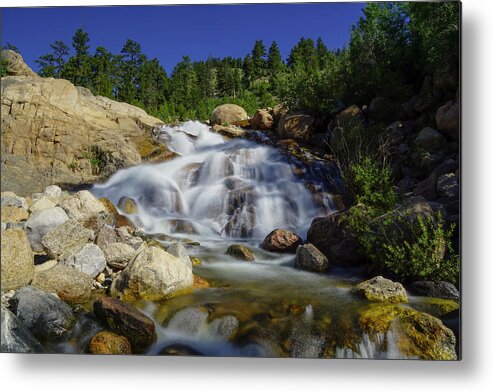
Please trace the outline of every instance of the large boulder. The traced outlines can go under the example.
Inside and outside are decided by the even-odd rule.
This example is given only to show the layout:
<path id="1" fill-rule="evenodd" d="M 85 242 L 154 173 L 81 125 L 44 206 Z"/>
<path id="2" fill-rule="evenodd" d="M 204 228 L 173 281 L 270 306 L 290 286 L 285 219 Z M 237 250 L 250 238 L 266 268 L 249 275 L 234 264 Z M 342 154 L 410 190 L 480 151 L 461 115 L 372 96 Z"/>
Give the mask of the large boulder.
<path id="1" fill-rule="evenodd" d="M 31 215 L 26 223 L 26 233 L 32 248 L 34 251 L 39 252 L 43 251 L 42 238 L 51 230 L 67 221 L 69 218 L 63 209 L 59 207 L 56 207 L 41 211 L 31 214 Z"/>
<path id="2" fill-rule="evenodd" d="M 25 63 L 21 55 L 13 50 L 2 50 L 0 56 L 5 66 L 7 75 L 14 76 L 25 76 L 35 78 L 40 78 L 40 76 L 30 69 Z"/>
<path id="3" fill-rule="evenodd" d="M 323 272 L 327 270 L 328 266 L 328 260 L 326 256 L 312 244 L 308 243 L 308 244 L 298 246 L 296 253 L 295 265 L 297 268 L 313 272 Z"/>
<path id="4" fill-rule="evenodd" d="M 8 229 L 1 232 L 1 285 L 2 291 L 16 290 L 30 283 L 34 275 L 34 256 L 27 238 L 25 232 L 19 229 Z"/>
<path id="5" fill-rule="evenodd" d="M 408 302 L 408 299 L 406 291 L 400 283 L 392 281 L 381 276 L 377 276 L 369 280 L 360 283 L 352 289 L 353 292 L 373 302 L 386 302 L 391 303 Z"/>
<path id="6" fill-rule="evenodd" d="M 35 287 L 49 293 L 55 293 L 62 300 L 71 304 L 82 304 L 87 302 L 90 298 L 92 287 L 92 278 L 89 276 L 75 269 L 61 265 L 57 265 L 49 269 L 37 272 L 36 273 L 31 284 Z"/>
<path id="7" fill-rule="evenodd" d="M 132 348 L 132 352 L 138 354 L 144 353 L 150 345 L 156 341 L 157 337 L 155 326 L 152 320 L 134 307 L 115 298 L 103 298 L 96 301 L 93 306 L 94 314 L 108 327 L 114 332 L 124 336 L 130 341 Z"/>
<path id="8" fill-rule="evenodd" d="M 273 118 L 269 111 L 264 109 L 260 109 L 256 111 L 254 115 L 250 121 L 250 125 L 252 129 L 259 130 L 268 130 L 272 129 L 273 123 Z"/>
<path id="9" fill-rule="evenodd" d="M 51 230 L 45 235 L 43 237 L 41 241 L 44 249 L 49 256 L 53 258 L 58 259 L 65 255 L 68 256 L 80 250 L 85 244 L 94 239 L 94 231 L 84 228 L 80 223 L 73 219 L 69 219 Z"/>
<path id="10" fill-rule="evenodd" d="M 187 251 L 186 250 L 184 245 L 180 242 L 174 242 L 166 248 L 166 252 L 180 259 L 188 266 L 192 269 L 193 268 L 192 263 Z"/>
<path id="11" fill-rule="evenodd" d="M 0 342 L 0 352 L 23 353 L 42 353 L 44 350 L 40 343 L 15 315 L 9 310 L 2 305 L 1 306 L 1 324 L 0 331 L 1 335 Z"/>
<path id="12" fill-rule="evenodd" d="M 141 163 L 140 146 L 149 142 L 153 128 L 162 124 L 160 120 L 146 114 L 144 110 L 122 102 L 117 102 L 105 97 L 92 95 L 89 90 L 75 86 L 67 80 L 39 77 L 23 62 L 20 56 L 9 51 L 3 51 L 1 56 L 7 59 L 7 69 L 10 76 L 3 77 L 1 85 L 1 120 L 2 138 L 1 142 L 2 168 L 1 189 L 16 191 L 20 196 L 43 191 L 47 185 L 56 184 L 73 185 L 97 181 L 110 174 L 118 168 Z"/>
<path id="13" fill-rule="evenodd" d="M 87 190 L 83 190 L 61 200 L 60 205 L 67 213 L 70 218 L 77 221 L 85 227 L 94 231 L 98 231 L 103 226 L 108 215 L 108 212 L 105 206 Z"/>
<path id="14" fill-rule="evenodd" d="M 363 112 L 357 105 L 352 105 L 338 113 L 335 117 L 334 125 L 342 127 L 362 125 L 364 123 L 365 119 Z"/>
<path id="15" fill-rule="evenodd" d="M 268 251 L 282 253 L 295 253 L 298 246 L 302 244 L 302 239 L 296 234 L 287 230 L 276 229 L 267 235 L 262 244 L 262 248 Z"/>
<path id="16" fill-rule="evenodd" d="M 74 324 L 75 320 L 71 307 L 54 295 L 47 293 L 32 286 L 26 286 L 17 291 L 13 297 L 9 300 L 10 306 L 12 310 L 23 324 L 32 332 L 34 336 L 41 340 L 56 339 L 63 337 Z"/>
<path id="17" fill-rule="evenodd" d="M 217 125 L 228 124 L 232 124 L 246 120 L 248 120 L 248 116 L 245 110 L 241 107 L 237 105 L 231 104 L 225 104 L 219 106 L 215 108 L 210 117 L 210 124 L 212 125 L 219 124 Z"/>
<path id="18" fill-rule="evenodd" d="M 167 297 L 177 291 L 192 288 L 193 282 L 193 276 L 191 268 L 183 261 L 160 248 L 144 245 L 139 250 L 136 256 L 113 282 L 110 291 L 112 296 L 128 301 L 143 299 L 158 301 Z"/>
<path id="19" fill-rule="evenodd" d="M 293 114 L 289 115 L 284 115 L 280 120 L 278 124 L 278 134 L 281 139 L 292 139 L 304 141 L 308 140 L 314 135 L 315 131 L 315 120 L 312 116 L 304 114 Z"/>
<path id="20" fill-rule="evenodd" d="M 10 206 L 11 207 L 17 207 L 25 209 L 28 209 L 28 204 L 25 198 L 17 196 L 14 192 L 8 191 L 4 191 L 6 192 L 1 192 L 1 196 L 0 198 L 2 207 Z"/>
<path id="21" fill-rule="evenodd" d="M 103 272 L 106 266 L 106 259 L 104 254 L 98 246 L 94 244 L 86 244 L 76 253 L 66 256 L 61 259 L 59 264 L 62 265 L 73 268 L 95 279 L 101 272 Z"/>
<path id="22" fill-rule="evenodd" d="M 346 213 L 337 213 L 324 217 L 315 218 L 312 222 L 307 234 L 307 241 L 311 243 L 325 255 L 331 263 L 339 264 L 356 265 L 361 264 L 366 261 L 365 255 L 363 249 L 344 218 Z"/>

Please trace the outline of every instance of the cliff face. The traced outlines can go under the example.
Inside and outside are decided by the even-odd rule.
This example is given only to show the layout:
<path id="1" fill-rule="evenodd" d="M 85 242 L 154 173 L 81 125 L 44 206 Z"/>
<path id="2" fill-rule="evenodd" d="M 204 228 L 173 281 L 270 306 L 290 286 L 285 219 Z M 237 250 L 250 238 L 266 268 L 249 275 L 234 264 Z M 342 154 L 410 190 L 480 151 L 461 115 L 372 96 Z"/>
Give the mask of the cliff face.
<path id="1" fill-rule="evenodd" d="M 19 55 L 10 51 L 2 51 L 2 57 L 7 63 L 7 71 L 9 75 L 1 78 L 1 133 L 2 172 L 1 181 L 2 191 L 13 191 L 21 195 L 42 191 L 49 184 L 70 185 L 95 182 L 108 176 L 119 168 L 138 164 L 149 155 L 155 158 L 166 153 L 165 147 L 157 144 L 151 140 L 152 129 L 162 124 L 160 120 L 149 115 L 141 109 L 125 103 L 117 102 L 101 96 L 93 96 L 88 89 L 75 86 L 67 80 L 39 77 L 24 63 Z"/>

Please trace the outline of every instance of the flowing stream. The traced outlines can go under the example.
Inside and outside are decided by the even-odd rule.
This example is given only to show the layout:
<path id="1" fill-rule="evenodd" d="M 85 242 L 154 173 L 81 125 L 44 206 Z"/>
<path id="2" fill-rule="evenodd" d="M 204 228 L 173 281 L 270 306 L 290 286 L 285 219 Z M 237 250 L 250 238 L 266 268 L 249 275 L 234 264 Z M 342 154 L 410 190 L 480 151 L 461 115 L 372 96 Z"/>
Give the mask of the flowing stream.
<path id="1" fill-rule="evenodd" d="M 283 255 L 266 252 L 259 246 L 265 236 L 275 228 L 292 230 L 304 238 L 313 218 L 333 211 L 330 194 L 321 188 L 309 192 L 303 180 L 296 176 L 288 160 L 275 148 L 244 139 L 226 140 L 199 122 L 186 122 L 179 126 L 162 128 L 158 137 L 179 156 L 167 162 L 142 165 L 121 170 L 112 176 L 105 184 L 94 186 L 92 192 L 99 197 L 107 197 L 116 205 L 121 197 L 130 197 L 138 203 L 138 213 L 129 216 L 136 224 L 165 245 L 174 240 L 184 241 L 191 256 L 201 258 L 202 264 L 194 267 L 194 273 L 211 282 L 212 288 L 194 290 L 191 294 L 178 296 L 161 303 L 142 303 L 136 304 L 158 324 L 158 341 L 150 350 L 151 354 L 193 354 L 229 356 L 270 356 L 376 358 L 402 358 L 394 343 L 394 332 L 369 336 L 360 331 L 357 322 L 359 311 L 369 304 L 351 295 L 349 289 L 359 279 L 355 271 L 331 269 L 330 274 L 307 273 L 294 268 L 294 255 Z M 255 255 L 255 262 L 238 261 L 225 253 L 232 243 L 240 243 L 251 249 Z"/>

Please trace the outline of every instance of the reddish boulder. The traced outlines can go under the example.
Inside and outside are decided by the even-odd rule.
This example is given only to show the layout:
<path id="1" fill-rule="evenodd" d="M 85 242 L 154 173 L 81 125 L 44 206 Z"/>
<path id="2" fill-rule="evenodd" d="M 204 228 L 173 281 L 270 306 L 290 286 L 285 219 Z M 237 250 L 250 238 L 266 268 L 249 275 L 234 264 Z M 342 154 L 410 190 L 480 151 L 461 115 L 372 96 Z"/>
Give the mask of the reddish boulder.
<path id="1" fill-rule="evenodd" d="M 287 230 L 277 229 L 269 234 L 264 240 L 261 247 L 268 251 L 282 253 L 295 253 L 298 246 L 302 244 L 302 239 L 297 235 Z"/>

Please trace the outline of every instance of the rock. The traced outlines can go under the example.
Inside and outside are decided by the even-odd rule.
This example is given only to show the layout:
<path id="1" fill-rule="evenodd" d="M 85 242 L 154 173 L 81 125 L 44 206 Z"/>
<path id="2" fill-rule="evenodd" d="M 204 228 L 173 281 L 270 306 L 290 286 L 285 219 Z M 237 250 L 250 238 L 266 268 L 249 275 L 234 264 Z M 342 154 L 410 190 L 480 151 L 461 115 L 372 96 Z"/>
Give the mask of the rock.
<path id="1" fill-rule="evenodd" d="M 89 276 L 73 268 L 60 265 L 57 265 L 47 270 L 36 273 L 32 282 L 31 285 L 49 293 L 56 293 L 60 299 L 70 304 L 82 304 L 88 302 L 91 294 L 92 286 L 92 278 Z"/>
<path id="2" fill-rule="evenodd" d="M 5 65 L 6 69 L 7 75 L 16 76 L 25 76 L 35 78 L 41 78 L 26 65 L 21 55 L 13 50 L 1 50 L 1 58 L 4 63 L 2 66 L 2 69 Z"/>
<path id="3" fill-rule="evenodd" d="M 307 234 L 307 241 L 312 244 L 324 254 L 331 263 L 340 264 L 355 265 L 364 263 L 366 260 L 364 252 L 355 235 L 353 234 L 344 218 L 347 214 L 343 213 L 337 213 L 324 217 L 315 218 L 312 222 Z"/>
<path id="4" fill-rule="evenodd" d="M 32 248 L 34 252 L 39 252 L 43 251 L 42 238 L 52 229 L 62 224 L 69 219 L 66 213 L 59 206 L 41 211 L 31 214 L 31 215 L 26 223 L 26 233 Z"/>
<path id="5" fill-rule="evenodd" d="M 455 140 L 459 140 L 460 120 L 460 104 L 451 101 L 446 104 L 442 106 L 437 110 L 436 117 L 436 121 L 438 129 Z"/>
<path id="6" fill-rule="evenodd" d="M 143 245 L 136 256 L 113 282 L 110 291 L 112 296 L 120 298 L 126 301 L 130 301 L 138 299 L 145 299 L 153 301 L 158 301 L 167 297 L 177 291 L 191 288 L 193 284 L 193 278 L 192 269 L 180 259 L 172 255 L 157 247 L 150 247 Z"/>
<path id="7" fill-rule="evenodd" d="M 210 283 L 206 280 L 197 275 L 194 275 L 193 288 L 196 289 L 203 289 L 208 288 L 210 287 Z"/>
<path id="8" fill-rule="evenodd" d="M 100 230 L 97 235 L 95 243 L 104 251 L 106 247 L 110 244 L 118 242 L 117 241 L 117 236 L 114 229 L 106 225 L 104 225 Z"/>
<path id="9" fill-rule="evenodd" d="M 171 330 L 178 331 L 182 334 L 190 336 L 194 336 L 198 335 L 200 331 L 205 330 L 207 324 L 207 320 L 209 315 L 208 312 L 201 308 L 191 307 L 180 310 L 174 314 L 168 322 L 166 327 Z"/>
<path id="10" fill-rule="evenodd" d="M 402 284 L 386 279 L 381 276 L 377 276 L 369 280 L 360 283 L 353 288 L 353 292 L 364 297 L 368 300 L 374 302 L 386 302 L 391 303 L 408 302 L 407 294 Z"/>
<path id="11" fill-rule="evenodd" d="M 127 197 L 122 197 L 118 202 L 117 207 L 125 213 L 128 214 L 135 214 L 138 212 L 138 208 L 137 204 L 134 199 Z"/>
<path id="12" fill-rule="evenodd" d="M 377 97 L 373 99 L 368 107 L 368 115 L 374 122 L 388 124 L 395 120 L 398 113 L 399 109 L 398 105 L 393 101 L 387 98 L 383 97 Z"/>
<path id="13" fill-rule="evenodd" d="M 89 352 L 93 354 L 120 355 L 127 355 L 132 354 L 130 341 L 126 337 L 107 331 L 102 331 L 93 336 L 89 345 Z"/>
<path id="14" fill-rule="evenodd" d="M 432 172 L 426 179 L 420 182 L 415 186 L 413 191 L 414 195 L 422 197 L 429 201 L 433 201 L 438 199 L 437 184 L 437 177 L 435 172 Z"/>
<path id="15" fill-rule="evenodd" d="M 350 126 L 350 127 L 364 124 L 365 119 L 364 115 L 361 109 L 356 105 L 352 105 L 338 113 L 335 117 L 335 126 L 345 127 Z"/>
<path id="16" fill-rule="evenodd" d="M 229 138 L 243 137 L 245 134 L 245 130 L 237 126 L 233 125 L 221 125 L 217 124 L 212 126 L 213 131 Z"/>
<path id="17" fill-rule="evenodd" d="M 229 255 L 233 256 L 235 259 L 249 261 L 254 261 L 255 257 L 251 250 L 244 246 L 239 244 L 234 244 L 230 246 L 229 246 L 226 253 Z"/>
<path id="18" fill-rule="evenodd" d="M 439 196 L 443 198 L 447 197 L 454 198 L 458 198 L 460 190 L 458 179 L 454 173 L 448 173 L 440 176 L 437 181 L 437 191 Z"/>
<path id="19" fill-rule="evenodd" d="M 166 248 L 166 252 L 180 259 L 191 269 L 193 268 L 191 260 L 183 244 L 179 242 L 174 242 Z"/>
<path id="20" fill-rule="evenodd" d="M 273 123 L 273 118 L 269 111 L 264 109 L 260 109 L 256 111 L 254 115 L 250 121 L 250 125 L 252 129 L 257 130 L 268 130 L 272 129 Z"/>
<path id="21" fill-rule="evenodd" d="M 104 298 L 96 300 L 93 306 L 94 314 L 114 332 L 127 338 L 130 342 L 132 348 L 132 352 L 138 354 L 142 354 L 156 341 L 157 337 L 155 326 L 152 320 L 134 307 L 115 298 Z"/>
<path id="22" fill-rule="evenodd" d="M 60 201 L 60 205 L 66 212 L 69 217 L 76 220 L 85 227 L 97 232 L 103 225 L 108 215 L 108 213 L 104 205 L 87 190 L 83 190 L 78 192 L 71 196 Z"/>
<path id="23" fill-rule="evenodd" d="M 297 235 L 287 230 L 276 229 L 272 231 L 269 235 L 267 235 L 262 244 L 262 248 L 268 251 L 274 252 L 285 253 L 295 253 L 298 246 L 302 244 L 302 239 Z"/>
<path id="24" fill-rule="evenodd" d="M 424 281 L 419 281 L 411 283 L 410 290 L 417 295 L 429 297 L 448 299 L 456 301 L 460 301 L 460 296 L 459 292 L 455 286 L 451 283 L 442 281 L 438 282 Z"/>
<path id="25" fill-rule="evenodd" d="M 17 291 L 13 297 L 9 302 L 12 310 L 23 324 L 31 331 L 35 337 L 43 341 L 48 340 L 58 339 L 64 336 L 76 322 L 71 307 L 54 295 L 44 292 L 32 286 L 26 286 Z"/>
<path id="26" fill-rule="evenodd" d="M 430 152 L 435 151 L 444 147 L 446 143 L 444 136 L 434 129 L 429 127 L 424 127 L 418 134 L 414 142 L 418 146 L 424 149 L 425 151 Z"/>
<path id="27" fill-rule="evenodd" d="M 35 272 L 35 274 L 39 272 L 47 270 L 57 265 L 59 261 L 51 259 L 53 260 L 49 260 L 41 264 L 36 264 L 34 268 Z"/>
<path id="28" fill-rule="evenodd" d="M 45 210 L 50 209 L 56 206 L 57 203 L 50 198 L 44 196 L 37 200 L 30 206 L 29 211 L 32 213 Z"/>
<path id="29" fill-rule="evenodd" d="M 41 78 L 29 69 L 18 55 L 15 60 L 9 58 L 9 63 L 17 64 L 14 68 L 18 70 L 22 68 L 30 71 L 16 71 L 12 74 L 29 76 L 7 76 L 2 78 L 1 93 L 2 116 L 1 120 L 2 138 L 1 142 L 2 158 L 2 169 L 1 188 L 14 191 L 21 195 L 42 192 L 48 185 L 55 184 L 74 185 L 93 182 L 101 179 L 122 167 L 141 164 L 140 145 L 148 142 L 152 137 L 151 132 L 154 127 L 163 124 L 159 119 L 149 116 L 141 109 L 122 102 L 117 102 L 102 96 L 94 96 L 86 89 L 78 87 L 63 79 Z"/>
<path id="30" fill-rule="evenodd" d="M 104 254 L 106 257 L 106 261 L 109 266 L 119 269 L 125 268 L 135 255 L 136 253 L 135 249 L 128 245 L 123 243 L 118 243 L 114 242 L 106 245 L 104 249 Z"/>
<path id="31" fill-rule="evenodd" d="M 1 222 L 8 223 L 13 223 L 26 221 L 29 217 L 28 211 L 21 207 L 3 206 L 1 209 Z"/>
<path id="32" fill-rule="evenodd" d="M 278 134 L 281 139 L 292 139 L 304 141 L 308 140 L 314 135 L 315 131 L 315 120 L 312 116 L 303 114 L 293 114 L 289 115 L 286 115 L 281 118 L 278 125 Z"/>
<path id="33" fill-rule="evenodd" d="M 213 125 L 217 124 L 219 125 L 228 124 L 232 124 L 239 121 L 247 120 L 248 116 L 245 110 L 241 107 L 237 105 L 231 104 L 225 104 L 219 106 L 215 108 L 210 117 L 210 124 Z"/>
<path id="34" fill-rule="evenodd" d="M 56 185 L 51 185 L 47 187 L 46 188 L 44 192 L 44 196 L 50 199 L 56 203 L 58 203 L 59 200 L 62 194 L 62 191 L 60 187 Z"/>
<path id="35" fill-rule="evenodd" d="M 45 351 L 37 339 L 32 334 L 13 313 L 2 305 L 1 306 L 1 326 L 0 330 L 1 334 L 0 343 L 1 352 L 6 353 L 41 353 Z"/>
<path id="36" fill-rule="evenodd" d="M 104 254 L 98 246 L 94 244 L 86 244 L 77 252 L 68 256 L 66 255 L 61 259 L 59 264 L 65 266 L 73 268 L 95 279 L 101 272 L 103 272 L 106 266 L 106 259 Z"/>
<path id="37" fill-rule="evenodd" d="M 77 252 L 88 242 L 94 240 L 94 231 L 84 228 L 77 220 L 70 219 L 57 226 L 44 235 L 41 241 L 44 249 L 49 256 L 53 258 L 58 259 L 65 255 L 68 256 Z"/>
<path id="38" fill-rule="evenodd" d="M 328 266 L 328 260 L 326 256 L 312 244 L 308 243 L 308 244 L 298 246 L 296 253 L 296 257 L 295 264 L 296 268 L 313 272 L 323 272 L 327 270 Z"/>
<path id="39" fill-rule="evenodd" d="M 214 320 L 208 324 L 208 328 L 209 332 L 212 336 L 228 340 L 232 338 L 238 329 L 239 325 L 239 321 L 236 317 L 229 315 L 222 317 Z"/>
<path id="40" fill-rule="evenodd" d="M 129 233 L 126 227 L 120 227 L 116 229 L 115 228 L 115 232 L 117 237 L 117 241 L 123 243 L 124 243 L 130 246 L 136 250 L 139 249 L 144 242 L 141 238 L 133 236 Z"/>
<path id="41" fill-rule="evenodd" d="M 1 192 L 1 206 L 4 207 L 15 207 L 22 208 L 27 210 L 28 209 L 28 205 L 26 199 L 22 197 L 17 196 L 14 192 L 7 191 L 5 192 Z"/>
<path id="42" fill-rule="evenodd" d="M 2 291 L 16 290 L 30 283 L 34 275 L 34 256 L 27 238 L 25 232 L 19 229 L 8 229 L 1 232 L 1 285 Z"/>
<path id="43" fill-rule="evenodd" d="M 456 340 L 453 332 L 449 329 L 437 318 L 425 313 L 418 312 L 410 308 L 404 307 L 398 305 L 376 304 L 372 304 L 360 313 L 359 322 L 364 332 L 373 336 L 377 333 L 388 336 L 387 332 L 392 331 L 392 335 L 396 339 L 391 343 L 397 346 L 397 350 L 405 356 L 409 358 L 417 358 L 427 360 L 453 360 L 458 359 L 455 350 L 455 344 Z M 388 344 L 385 337 L 383 343 Z"/>

